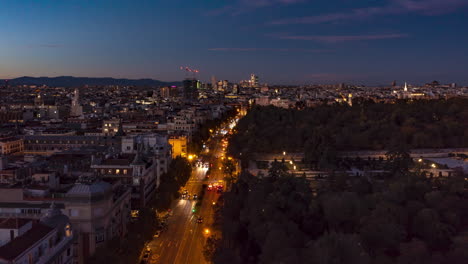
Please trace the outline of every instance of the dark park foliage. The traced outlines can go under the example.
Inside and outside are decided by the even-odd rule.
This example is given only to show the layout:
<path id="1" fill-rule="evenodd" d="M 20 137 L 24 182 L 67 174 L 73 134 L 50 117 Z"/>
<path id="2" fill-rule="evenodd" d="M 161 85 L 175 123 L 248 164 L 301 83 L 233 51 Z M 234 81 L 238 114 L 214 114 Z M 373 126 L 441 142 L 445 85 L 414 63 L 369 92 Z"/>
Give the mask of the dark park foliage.
<path id="1" fill-rule="evenodd" d="M 399 101 L 394 104 L 379 104 L 367 101 L 356 102 L 352 107 L 345 105 L 325 105 L 310 109 L 306 108 L 302 110 L 255 106 L 238 124 L 236 133 L 231 137 L 228 152 L 237 158 L 246 159 L 253 153 L 305 152 L 305 162 L 317 167 L 329 169 L 330 175 L 315 183 L 313 188 L 307 178 L 290 175 L 285 163 L 275 161 L 270 168 L 268 175 L 255 176 L 244 171 L 232 186 L 231 191 L 223 195 L 215 214 L 215 224 L 222 232 L 221 240 L 212 239 L 204 254 L 215 263 L 250 264 L 258 263 L 271 264 L 307 263 L 328 264 L 434 263 L 447 264 L 468 263 L 468 196 L 466 179 L 458 173 L 444 179 L 428 177 L 412 161 L 409 155 L 410 148 L 468 147 L 468 99 L 457 98 L 447 100 Z M 353 163 L 373 167 L 383 165 L 388 175 L 384 178 L 349 176 L 334 170 L 336 164 L 352 162 L 350 160 L 337 158 L 336 152 L 352 150 L 387 150 L 387 161 L 357 160 Z"/>
<path id="2" fill-rule="evenodd" d="M 468 258 L 466 247 L 468 240 L 468 195 L 464 178 L 455 176 L 436 184 L 433 180 L 411 172 L 388 179 L 383 183 L 360 177 L 351 177 L 343 175 L 339 177 L 327 177 L 321 190 L 314 196 L 309 183 L 305 178 L 289 176 L 278 162 L 266 177 L 256 177 L 244 172 L 233 186 L 231 192 L 223 194 L 223 206 L 216 216 L 217 223 L 222 231 L 222 240 L 210 241 L 217 244 L 217 249 L 204 253 L 212 258 L 215 263 L 281 263 L 285 264 L 304 263 L 337 264 L 344 263 L 409 263 L 413 264 L 434 263 L 465 263 Z"/>
<path id="3" fill-rule="evenodd" d="M 329 167 L 334 161 L 335 151 L 366 150 L 385 150 L 400 143 L 411 149 L 421 148 L 468 147 L 468 99 L 456 98 L 447 100 L 436 100 L 398 101 L 394 104 L 375 103 L 371 101 L 355 101 L 352 107 L 340 104 L 332 105 L 323 105 L 313 108 L 306 108 L 302 110 L 277 108 L 272 106 L 254 106 L 245 117 L 240 120 L 236 128 L 237 132 L 231 139 L 228 149 L 229 154 L 238 158 L 246 158 L 251 153 L 305 152 L 306 162 L 317 164 L 321 167 Z"/>

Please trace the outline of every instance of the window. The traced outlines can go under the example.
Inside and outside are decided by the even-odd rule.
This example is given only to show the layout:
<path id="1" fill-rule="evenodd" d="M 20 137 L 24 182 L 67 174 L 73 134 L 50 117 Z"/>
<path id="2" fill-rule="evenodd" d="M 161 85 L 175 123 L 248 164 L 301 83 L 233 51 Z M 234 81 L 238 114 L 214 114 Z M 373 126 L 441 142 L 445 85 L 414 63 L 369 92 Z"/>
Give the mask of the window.
<path id="1" fill-rule="evenodd" d="M 95 237 L 96 243 L 103 242 L 104 240 L 104 233 L 102 232 L 98 232 L 100 233 L 97 233 Z"/>
<path id="2" fill-rule="evenodd" d="M 116 169 L 116 174 L 120 174 L 120 169 Z"/>
<path id="3" fill-rule="evenodd" d="M 102 208 L 94 208 L 93 212 L 94 214 L 94 216 L 101 216 L 103 215 L 103 211 Z"/>
<path id="4" fill-rule="evenodd" d="M 124 169 L 123 172 L 123 174 L 127 174 L 127 169 Z"/>
<path id="5" fill-rule="evenodd" d="M 77 209 L 69 209 L 69 214 L 70 216 L 75 217 L 79 216 L 79 210 Z"/>
<path id="6" fill-rule="evenodd" d="M 70 256 L 71 254 L 71 248 L 68 248 L 67 251 L 67 256 Z"/>

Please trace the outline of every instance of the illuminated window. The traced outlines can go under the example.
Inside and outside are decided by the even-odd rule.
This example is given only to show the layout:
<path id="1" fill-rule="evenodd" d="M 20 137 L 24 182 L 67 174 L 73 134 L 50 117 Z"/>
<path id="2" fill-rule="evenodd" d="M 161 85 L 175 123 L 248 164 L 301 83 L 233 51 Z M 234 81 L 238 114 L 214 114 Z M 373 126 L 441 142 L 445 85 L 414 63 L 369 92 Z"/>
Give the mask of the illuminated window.
<path id="1" fill-rule="evenodd" d="M 120 169 L 116 169 L 116 174 L 120 174 Z"/>
<path id="2" fill-rule="evenodd" d="M 123 174 L 127 174 L 127 169 L 124 169 L 123 172 Z"/>
<path id="3" fill-rule="evenodd" d="M 73 234 L 72 233 L 71 227 L 68 223 L 65 228 L 65 234 L 68 238 L 69 237 Z"/>

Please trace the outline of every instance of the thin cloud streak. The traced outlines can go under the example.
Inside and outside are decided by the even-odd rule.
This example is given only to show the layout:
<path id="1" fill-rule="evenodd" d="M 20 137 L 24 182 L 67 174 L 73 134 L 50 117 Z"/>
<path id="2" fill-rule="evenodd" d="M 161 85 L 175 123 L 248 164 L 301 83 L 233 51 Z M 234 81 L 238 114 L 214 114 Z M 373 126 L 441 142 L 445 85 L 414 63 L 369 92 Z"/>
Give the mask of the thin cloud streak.
<path id="1" fill-rule="evenodd" d="M 409 36 L 406 34 L 388 34 L 366 35 L 288 35 L 278 34 L 269 36 L 280 39 L 291 40 L 299 40 L 316 41 L 321 42 L 332 43 L 352 41 L 373 40 L 393 39 L 404 38 Z"/>
<path id="2" fill-rule="evenodd" d="M 59 44 L 40 44 L 39 47 L 50 48 L 60 48 L 64 46 L 60 44 Z"/>
<path id="3" fill-rule="evenodd" d="M 36 47 L 43 48 L 61 48 L 65 46 L 61 44 L 34 44 L 36 45 L 30 44 L 32 45 L 27 45 L 22 47 L 33 48 L 38 48 Z"/>
<path id="4" fill-rule="evenodd" d="M 215 9 L 205 12 L 205 16 L 217 16 L 227 14 L 232 16 L 236 16 L 262 8 L 274 6 L 280 6 L 296 4 L 307 2 L 309 0 L 237 0 L 236 3 L 228 5 Z"/>
<path id="5" fill-rule="evenodd" d="M 468 1 L 464 0 L 392 0 L 391 3 L 386 6 L 378 7 L 373 7 L 354 9 L 347 12 L 330 13 L 321 15 L 277 20 L 269 22 L 268 24 L 276 25 L 299 24 L 311 24 L 332 23 L 337 22 L 367 19 L 383 15 L 399 15 L 412 13 L 430 16 L 435 15 L 440 15 L 450 13 L 464 7 L 468 6 Z"/>
<path id="6" fill-rule="evenodd" d="M 210 48 L 207 50 L 211 51 L 215 51 L 236 52 L 249 52 L 262 51 L 283 52 L 304 52 L 321 53 L 330 52 L 330 50 L 316 49 L 300 49 L 280 48 Z"/>

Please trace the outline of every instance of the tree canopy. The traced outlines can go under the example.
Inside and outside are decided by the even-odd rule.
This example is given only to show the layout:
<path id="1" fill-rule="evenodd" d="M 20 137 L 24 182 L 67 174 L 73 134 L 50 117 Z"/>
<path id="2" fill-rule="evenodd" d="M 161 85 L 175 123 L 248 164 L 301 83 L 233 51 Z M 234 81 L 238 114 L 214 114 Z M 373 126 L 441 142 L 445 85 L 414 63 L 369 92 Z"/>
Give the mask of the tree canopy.
<path id="1" fill-rule="evenodd" d="M 333 163 L 334 152 L 345 150 L 386 150 L 398 144 L 413 148 L 468 147 L 468 127 L 466 121 L 468 117 L 468 99 L 460 98 L 454 98 L 446 100 L 434 100 L 398 101 L 394 104 L 375 103 L 371 101 L 363 101 L 355 104 L 351 107 L 339 104 L 335 105 L 321 105 L 314 108 L 306 108 L 302 110 L 280 108 L 272 106 L 254 106 L 245 117 L 240 120 L 236 128 L 237 132 L 230 141 L 228 151 L 231 155 L 239 158 L 241 153 L 245 154 L 257 152 L 263 153 L 298 152 L 304 152 L 308 161 L 322 164 Z"/>

